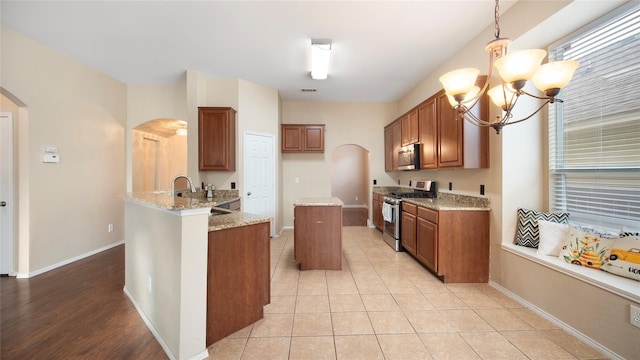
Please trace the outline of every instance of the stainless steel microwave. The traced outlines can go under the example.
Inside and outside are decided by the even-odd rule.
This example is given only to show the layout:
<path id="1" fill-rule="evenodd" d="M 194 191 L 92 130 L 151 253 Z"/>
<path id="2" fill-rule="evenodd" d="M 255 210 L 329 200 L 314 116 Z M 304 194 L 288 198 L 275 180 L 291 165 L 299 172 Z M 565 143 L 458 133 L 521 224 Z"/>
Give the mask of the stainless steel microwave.
<path id="1" fill-rule="evenodd" d="M 420 155 L 421 151 L 420 144 L 416 143 L 417 144 L 411 144 L 400 148 L 398 155 L 398 170 L 420 170 Z"/>

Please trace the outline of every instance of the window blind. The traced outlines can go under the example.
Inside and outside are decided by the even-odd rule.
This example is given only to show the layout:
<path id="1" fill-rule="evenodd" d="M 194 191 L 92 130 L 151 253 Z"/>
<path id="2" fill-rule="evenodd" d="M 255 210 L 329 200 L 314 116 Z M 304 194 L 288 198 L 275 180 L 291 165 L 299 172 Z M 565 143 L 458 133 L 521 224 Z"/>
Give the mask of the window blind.
<path id="1" fill-rule="evenodd" d="M 550 205 L 553 211 L 568 211 L 572 222 L 595 225 L 619 229 L 623 226 L 640 230 L 640 92 L 638 88 L 640 81 L 640 6 L 636 5 L 608 22 L 577 35 L 549 51 L 550 60 L 576 60 L 581 63 L 569 85 L 563 89 L 559 97 L 565 101 L 549 107 L 549 143 Z"/>

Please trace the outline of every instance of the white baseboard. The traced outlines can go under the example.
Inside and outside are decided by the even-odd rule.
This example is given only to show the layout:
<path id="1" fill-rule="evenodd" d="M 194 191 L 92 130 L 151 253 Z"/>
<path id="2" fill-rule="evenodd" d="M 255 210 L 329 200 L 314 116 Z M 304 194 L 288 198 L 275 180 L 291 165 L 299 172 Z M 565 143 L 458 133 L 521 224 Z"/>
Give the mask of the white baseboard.
<path id="1" fill-rule="evenodd" d="M 97 249 L 77 256 L 57 263 L 26 274 L 19 273 L 15 276 L 18 278 L 30 278 L 55 269 L 85 258 L 96 254 L 110 249 L 120 245 L 124 244 L 124 240 L 123 240 Z"/>
<path id="2" fill-rule="evenodd" d="M 493 281 L 489 279 L 489 285 L 493 287 L 515 301 L 521 304 L 535 313 L 571 334 L 592 347 L 605 356 L 613 360 L 623 360 L 625 359 L 574 328 L 541 309 L 533 304 L 524 299 Z"/>
<path id="3" fill-rule="evenodd" d="M 169 358 L 171 360 L 178 360 L 175 356 L 171 351 L 169 347 L 142 309 L 133 295 L 124 286 L 123 290 L 136 309 L 138 313 L 142 319 L 154 336 Z M 188 359 L 189 360 L 201 360 L 206 359 L 209 355 L 208 349 L 205 349 L 204 351 Z"/>

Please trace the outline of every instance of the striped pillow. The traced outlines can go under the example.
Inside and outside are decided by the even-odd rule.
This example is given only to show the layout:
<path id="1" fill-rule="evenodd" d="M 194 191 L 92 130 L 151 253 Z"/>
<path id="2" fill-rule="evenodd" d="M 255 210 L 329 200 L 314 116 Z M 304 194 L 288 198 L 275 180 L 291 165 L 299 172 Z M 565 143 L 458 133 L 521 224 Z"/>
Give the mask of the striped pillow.
<path id="1" fill-rule="evenodd" d="M 515 239 L 515 244 L 526 247 L 537 248 L 539 244 L 539 230 L 538 221 L 541 220 L 558 223 L 568 224 L 569 217 L 569 213 L 554 213 L 544 212 L 528 209 L 518 208 L 517 212 L 518 224 Z"/>

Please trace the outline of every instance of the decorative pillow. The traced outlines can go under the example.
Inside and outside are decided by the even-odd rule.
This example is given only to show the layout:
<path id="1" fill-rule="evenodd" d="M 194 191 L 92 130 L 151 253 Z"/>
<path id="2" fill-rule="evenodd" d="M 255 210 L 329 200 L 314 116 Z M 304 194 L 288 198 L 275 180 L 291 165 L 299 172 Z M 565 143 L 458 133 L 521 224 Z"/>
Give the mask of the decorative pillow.
<path id="1" fill-rule="evenodd" d="M 626 236 L 615 240 L 612 245 L 612 248 L 609 255 L 602 268 L 602 270 L 618 275 L 640 281 L 640 237 L 634 236 Z"/>
<path id="2" fill-rule="evenodd" d="M 640 231 L 637 229 L 631 229 L 626 226 L 623 226 L 623 228 L 621 230 L 620 236 L 623 237 L 629 236 L 633 236 L 637 237 L 640 236 Z"/>
<path id="3" fill-rule="evenodd" d="M 609 256 L 613 243 L 616 239 L 603 238 L 599 234 L 587 231 L 573 225 L 569 225 L 568 235 L 560 251 L 559 258 L 564 259 L 566 262 L 583 266 L 600 269 Z"/>
<path id="4" fill-rule="evenodd" d="M 520 208 L 517 210 L 518 216 L 518 225 L 515 238 L 515 244 L 528 247 L 537 248 L 539 243 L 539 233 L 538 220 L 550 221 L 551 222 L 568 224 L 569 213 L 554 213 L 542 212 L 534 210 Z"/>
<path id="5" fill-rule="evenodd" d="M 562 247 L 562 246 L 566 239 L 568 234 L 569 225 L 542 220 L 538 220 L 539 232 L 539 244 L 537 253 L 541 255 L 545 255 L 558 256 Z"/>

